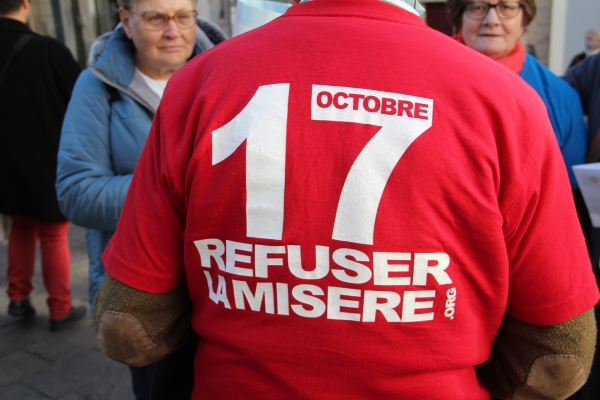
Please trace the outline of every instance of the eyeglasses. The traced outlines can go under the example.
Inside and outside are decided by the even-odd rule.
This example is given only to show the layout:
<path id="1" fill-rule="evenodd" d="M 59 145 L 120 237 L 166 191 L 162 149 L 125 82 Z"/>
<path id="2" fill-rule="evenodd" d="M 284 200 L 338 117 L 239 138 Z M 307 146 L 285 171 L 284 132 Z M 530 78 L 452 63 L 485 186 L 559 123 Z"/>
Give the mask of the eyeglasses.
<path id="1" fill-rule="evenodd" d="M 485 18 L 491 8 L 495 8 L 497 14 L 500 19 L 510 19 L 514 18 L 518 15 L 519 11 L 523 4 L 519 2 L 507 1 L 503 1 L 496 4 L 492 4 L 485 2 L 474 2 L 466 3 L 465 8 L 466 15 L 472 19 L 479 20 Z"/>
<path id="2" fill-rule="evenodd" d="M 179 12 L 172 16 L 166 14 L 155 12 L 145 12 L 139 13 L 131 10 L 127 10 L 133 13 L 139 15 L 143 18 L 146 28 L 152 30 L 161 30 L 166 27 L 171 19 L 173 19 L 176 25 L 181 29 L 189 29 L 196 25 L 196 18 L 199 14 L 196 10 Z"/>

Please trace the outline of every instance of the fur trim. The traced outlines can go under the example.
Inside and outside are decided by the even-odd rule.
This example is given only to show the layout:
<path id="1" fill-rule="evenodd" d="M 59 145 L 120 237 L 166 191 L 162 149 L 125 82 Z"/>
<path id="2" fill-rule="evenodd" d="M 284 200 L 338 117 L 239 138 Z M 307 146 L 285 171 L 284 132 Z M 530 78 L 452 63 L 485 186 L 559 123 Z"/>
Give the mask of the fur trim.
<path id="1" fill-rule="evenodd" d="M 94 65 L 99 58 L 103 51 L 110 36 L 114 32 L 110 31 L 112 32 L 107 32 L 99 36 L 93 43 L 90 48 L 88 59 L 88 66 Z"/>

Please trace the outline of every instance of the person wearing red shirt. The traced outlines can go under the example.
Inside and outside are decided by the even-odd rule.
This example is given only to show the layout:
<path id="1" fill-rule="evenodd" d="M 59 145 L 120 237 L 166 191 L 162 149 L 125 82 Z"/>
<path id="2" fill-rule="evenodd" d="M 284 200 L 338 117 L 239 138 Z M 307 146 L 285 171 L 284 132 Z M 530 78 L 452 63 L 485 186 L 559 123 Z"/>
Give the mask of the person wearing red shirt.
<path id="1" fill-rule="evenodd" d="M 426 27 L 413 8 L 398 0 L 313 0 L 296 5 L 271 23 L 225 42 L 188 62 L 169 82 L 132 181 L 116 233 L 103 257 L 108 272 L 93 306 L 100 347 L 110 357 L 135 366 L 159 360 L 178 348 L 192 329 L 201 337 L 196 351 L 194 399 L 488 399 L 493 396 L 523 398 L 565 398 L 585 381 L 594 352 L 595 324 L 592 308 L 599 298 L 570 193 L 568 178 L 543 102 L 524 81 L 497 63 Z"/>

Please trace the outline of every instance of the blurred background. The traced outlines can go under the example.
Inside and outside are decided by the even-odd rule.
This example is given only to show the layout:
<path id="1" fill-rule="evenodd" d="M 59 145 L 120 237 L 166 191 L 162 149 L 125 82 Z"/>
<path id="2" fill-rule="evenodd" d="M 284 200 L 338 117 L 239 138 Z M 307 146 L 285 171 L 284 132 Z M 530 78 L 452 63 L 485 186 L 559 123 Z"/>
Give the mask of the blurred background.
<path id="1" fill-rule="evenodd" d="M 545 65 L 558 75 L 564 74 L 570 60 L 577 54 L 583 51 L 583 38 L 587 29 L 600 29 L 600 0 L 536 0 L 538 11 L 537 16 L 527 30 L 526 37 L 523 41 L 530 51 Z M 72 52 L 78 61 L 84 66 L 87 59 L 87 52 L 94 39 L 101 34 L 112 30 L 118 21 L 116 0 L 31 0 L 34 6 L 29 26 L 38 33 L 54 37 L 65 44 Z M 231 34 L 237 0 L 198 0 L 197 8 L 201 16 L 218 24 L 227 34 Z M 446 34 L 452 34 L 452 29 L 446 17 L 445 0 L 418 0 L 427 9 L 423 17 L 429 26 Z M 283 2 L 290 0 L 273 0 Z"/>

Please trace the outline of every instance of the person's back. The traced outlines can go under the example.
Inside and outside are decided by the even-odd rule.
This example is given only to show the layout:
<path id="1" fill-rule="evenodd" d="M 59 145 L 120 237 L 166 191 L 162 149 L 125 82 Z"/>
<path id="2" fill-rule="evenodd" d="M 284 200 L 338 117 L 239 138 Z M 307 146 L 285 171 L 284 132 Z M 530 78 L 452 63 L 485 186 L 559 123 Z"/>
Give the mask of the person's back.
<path id="1" fill-rule="evenodd" d="M 579 65 L 569 70 L 564 79 L 576 90 L 579 95 L 584 112 L 588 117 L 588 129 L 591 148 L 596 148 L 597 144 L 593 141 L 600 133 L 600 55 L 593 55 Z M 588 162 L 595 162 L 600 159 L 599 155 L 600 151 L 596 149 L 592 154 L 588 154 Z"/>
<path id="2" fill-rule="evenodd" d="M 520 78 L 427 27 L 418 17 L 381 1 L 320 0 L 294 6 L 284 16 L 262 28 L 233 39 L 188 63 L 172 80 L 155 119 L 153 129 L 133 180 L 117 233 L 105 256 L 107 271 L 119 282 L 148 293 L 166 293 L 187 282 L 193 305 L 192 327 L 202 338 L 196 354 L 194 399 L 262 398 L 362 399 L 483 399 L 490 395 L 478 381 L 474 367 L 486 361 L 505 314 L 527 323 L 546 326 L 572 319 L 592 307 L 598 298 L 569 192 L 568 178 L 541 100 Z M 101 346 L 111 346 L 106 340 L 100 324 Z"/>

